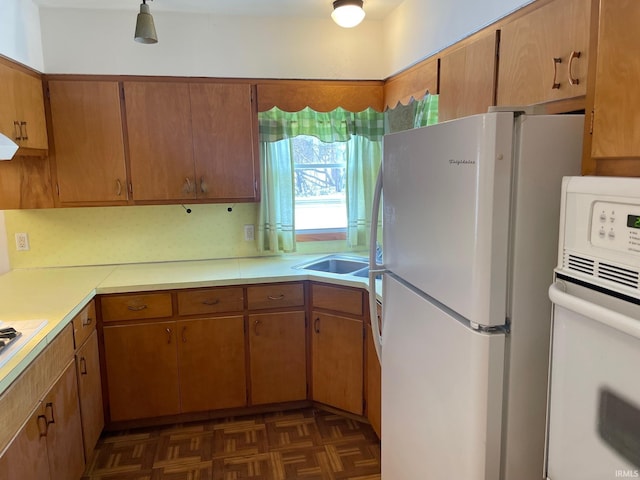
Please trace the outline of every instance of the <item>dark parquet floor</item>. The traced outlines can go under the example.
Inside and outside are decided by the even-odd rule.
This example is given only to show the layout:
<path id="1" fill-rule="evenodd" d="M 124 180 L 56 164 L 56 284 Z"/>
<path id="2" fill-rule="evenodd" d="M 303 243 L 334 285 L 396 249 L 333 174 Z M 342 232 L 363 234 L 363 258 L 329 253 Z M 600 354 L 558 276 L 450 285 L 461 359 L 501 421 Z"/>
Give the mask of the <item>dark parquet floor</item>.
<path id="1" fill-rule="evenodd" d="M 313 408 L 299 410 L 143 429 L 104 434 L 97 446 L 94 456 L 81 480 L 235 480 L 239 479 L 270 480 L 298 479 L 309 480 L 380 480 L 380 443 L 369 424 Z"/>

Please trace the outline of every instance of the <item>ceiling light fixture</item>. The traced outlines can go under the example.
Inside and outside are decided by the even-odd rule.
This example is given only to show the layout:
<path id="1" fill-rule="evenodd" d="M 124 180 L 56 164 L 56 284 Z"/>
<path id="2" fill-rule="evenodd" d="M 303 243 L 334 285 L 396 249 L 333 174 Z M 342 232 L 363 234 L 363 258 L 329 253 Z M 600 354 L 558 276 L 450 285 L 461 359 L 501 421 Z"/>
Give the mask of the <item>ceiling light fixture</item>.
<path id="1" fill-rule="evenodd" d="M 137 18 L 134 39 L 137 42 L 145 44 L 154 44 L 158 42 L 154 21 L 149 9 L 149 5 L 146 5 L 146 0 L 142 0 L 142 4 L 140 6 L 140 12 L 137 16 Z"/>
<path id="2" fill-rule="evenodd" d="M 361 23 L 365 16 L 365 12 L 363 9 L 363 0 L 335 0 L 333 3 L 334 10 L 331 15 L 332 19 L 340 26 L 346 28 L 351 28 L 356 26 Z"/>

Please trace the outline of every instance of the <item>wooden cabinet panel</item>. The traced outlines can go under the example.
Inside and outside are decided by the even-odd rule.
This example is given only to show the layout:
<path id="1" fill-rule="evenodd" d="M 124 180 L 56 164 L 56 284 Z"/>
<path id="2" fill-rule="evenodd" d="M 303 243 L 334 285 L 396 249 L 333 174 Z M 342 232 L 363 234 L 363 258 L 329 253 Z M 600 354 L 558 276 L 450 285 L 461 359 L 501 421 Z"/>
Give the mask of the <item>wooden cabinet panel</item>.
<path id="1" fill-rule="evenodd" d="M 247 287 L 247 295 L 248 307 L 250 310 L 304 306 L 304 289 L 302 283 L 291 283 L 287 284 L 274 284 L 254 286 Z"/>
<path id="2" fill-rule="evenodd" d="M 115 421 L 156 417 L 177 414 L 180 410 L 180 404 L 178 378 L 178 367 L 175 342 L 176 342 L 176 322 L 156 322 L 144 324 L 135 324 L 120 326 L 106 326 L 103 332 L 107 382 L 109 395 L 110 420 Z"/>
<path id="3" fill-rule="evenodd" d="M 379 438 L 381 437 L 381 366 L 378 359 L 373 341 L 372 326 L 367 324 L 366 329 L 366 346 L 365 350 L 366 358 L 366 373 L 367 377 L 366 398 L 366 414 L 368 419 Z"/>
<path id="4" fill-rule="evenodd" d="M 181 413 L 245 406 L 247 402 L 245 364 L 244 318 L 239 316 L 191 320 L 181 320 L 177 322 L 178 334 L 178 359 L 180 371 L 180 383 Z"/>
<path id="5" fill-rule="evenodd" d="M 163 318 L 172 316 L 172 302 L 170 293 L 154 293 L 144 294 L 111 295 L 103 297 L 101 301 L 102 319 L 106 322 L 124 320 L 131 320 L 151 318 Z"/>
<path id="6" fill-rule="evenodd" d="M 640 119 L 640 92 L 637 86 L 640 81 L 640 60 L 637 47 L 640 43 L 640 3 L 632 0 L 601 0 L 600 5 L 595 76 L 595 93 L 593 99 L 593 129 L 590 151 L 596 165 L 584 172 L 588 174 L 632 176 L 640 176 L 640 137 L 639 133 Z"/>
<path id="7" fill-rule="evenodd" d="M 42 412 L 43 408 L 39 403 L 37 408 L 0 458 L 0 480 L 46 480 L 50 478 L 46 444 L 47 440 L 45 435 L 46 429 L 46 420 Z"/>
<path id="8" fill-rule="evenodd" d="M 500 63 L 497 94 L 497 105 L 528 105 L 570 98 L 585 95 L 589 50 L 590 0 L 556 0 L 541 7 L 504 25 L 501 30 L 500 53 Z M 572 58 L 572 52 L 580 52 L 580 58 Z M 570 85 L 570 78 L 578 81 Z"/>
<path id="9" fill-rule="evenodd" d="M 22 148 L 28 148 L 44 150 L 48 149 L 42 82 L 39 76 L 34 73 L 26 73 L 15 67 L 0 63 L 0 84 L 2 88 L 0 94 L 0 131 L 13 140 Z"/>
<path id="10" fill-rule="evenodd" d="M 314 283 L 311 290 L 312 302 L 313 307 L 337 311 L 359 316 L 363 315 L 363 294 L 361 290 L 351 289 L 343 287 Z"/>
<path id="11" fill-rule="evenodd" d="M 0 210 L 20 209 L 50 208 L 54 206 L 51 184 L 49 161 L 47 157 L 15 156 L 11 161 L 0 161 Z"/>
<path id="12" fill-rule="evenodd" d="M 233 312 L 242 311 L 244 304 L 244 296 L 242 287 L 221 288 L 217 287 L 213 288 L 180 291 L 177 293 L 178 311 L 178 315 L 199 315 L 216 313 Z"/>
<path id="13" fill-rule="evenodd" d="M 49 463 L 50 477 L 53 480 L 79 479 L 84 470 L 84 454 L 81 423 L 75 366 L 73 361 L 68 366 L 61 377 L 43 401 L 48 425 L 46 436 L 47 440 L 47 454 Z"/>
<path id="14" fill-rule="evenodd" d="M 413 99 L 421 99 L 427 91 L 432 94 L 438 94 L 438 61 L 435 56 L 387 80 L 384 85 L 384 107 L 392 109 L 396 107 L 398 103 L 406 105 Z"/>
<path id="15" fill-rule="evenodd" d="M 313 399 L 322 403 L 359 415 L 363 415 L 363 321 L 354 319 L 321 313 L 314 311 L 312 315 L 313 328 L 312 335 L 312 357 Z"/>
<path id="16" fill-rule="evenodd" d="M 76 365 L 81 417 L 85 459 L 89 460 L 100 436 L 104 426 L 104 415 L 100 366 L 97 332 L 94 328 L 89 337 L 76 352 Z"/>
<path id="17" fill-rule="evenodd" d="M 127 201 L 127 182 L 119 86 L 117 81 L 74 81 L 52 80 L 48 83 L 59 200 L 62 204 L 73 203 L 100 202 L 115 204 Z"/>
<path id="18" fill-rule="evenodd" d="M 74 340 L 75 348 L 79 348 L 86 340 L 96 328 L 96 318 L 95 301 L 91 300 L 72 320 Z"/>
<path id="19" fill-rule="evenodd" d="M 496 78 L 497 56 L 497 43 L 496 32 L 491 32 L 464 46 L 441 57 L 440 62 L 440 81 L 438 107 L 438 116 L 440 122 L 475 114 L 487 112 L 489 106 L 494 105 Z"/>
<path id="20" fill-rule="evenodd" d="M 133 199 L 137 201 L 154 200 L 196 199 L 196 193 L 191 124 L 191 110 L 188 83 L 156 82 L 124 82 L 126 114 Z"/>
<path id="21" fill-rule="evenodd" d="M 249 339 L 251 382 L 251 405 L 301 400 L 307 399 L 307 380 L 305 312 L 283 312 L 281 313 L 255 314 L 249 316 Z"/>
<path id="22" fill-rule="evenodd" d="M 257 199 L 257 173 L 259 166 L 257 162 L 257 140 L 254 135 L 257 130 L 257 116 L 252 100 L 252 86 L 247 84 L 198 83 L 189 85 L 191 106 L 197 197 L 201 199 Z"/>

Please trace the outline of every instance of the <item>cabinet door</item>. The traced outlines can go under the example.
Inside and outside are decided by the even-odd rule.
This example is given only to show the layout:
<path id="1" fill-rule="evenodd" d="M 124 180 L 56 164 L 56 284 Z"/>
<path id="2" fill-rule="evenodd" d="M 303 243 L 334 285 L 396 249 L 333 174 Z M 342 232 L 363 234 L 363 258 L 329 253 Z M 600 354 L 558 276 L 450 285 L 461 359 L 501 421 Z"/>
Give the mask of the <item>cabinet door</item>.
<path id="1" fill-rule="evenodd" d="M 494 105 L 497 55 L 496 48 L 496 33 L 492 32 L 461 48 L 440 58 L 440 84 L 438 110 L 439 121 L 444 121 L 475 114 L 487 112 L 489 106 Z"/>
<path id="2" fill-rule="evenodd" d="M 75 364 L 71 361 L 60 378 L 52 388 L 43 401 L 45 408 L 45 416 L 49 425 L 46 433 L 47 445 L 47 453 L 51 480 L 67 480 L 80 478 L 84 470 L 84 453 Z"/>
<path id="3" fill-rule="evenodd" d="M 110 415 L 111 421 L 116 421 L 155 417 L 176 414 L 180 411 L 176 341 L 176 322 L 155 322 L 154 323 L 104 327 L 104 344 Z"/>
<path id="4" fill-rule="evenodd" d="M 119 88 L 118 83 L 114 81 L 63 81 L 55 80 L 48 83 L 59 198 L 61 203 L 94 202 L 118 203 L 127 201 L 127 188 Z"/>
<path id="5" fill-rule="evenodd" d="M 43 88 L 41 78 L 15 70 L 14 73 L 14 92 L 16 103 L 16 115 L 17 119 L 21 124 L 21 131 L 22 139 L 18 142 L 21 147 L 25 147 L 39 149 L 48 149 L 48 145 L 44 107 Z"/>
<path id="6" fill-rule="evenodd" d="M 46 433 L 47 427 L 42 405 L 38 405 L 37 408 L 0 458 L 0 480 L 49 480 L 49 467 L 47 458 Z"/>
<path id="7" fill-rule="evenodd" d="M 357 414 L 362 416 L 363 396 L 363 322 L 345 317 L 313 312 L 312 352 L 313 400 Z"/>
<path id="8" fill-rule="evenodd" d="M 605 164 L 605 169 L 598 168 L 598 172 L 586 172 L 608 175 L 640 176 L 640 170 L 637 164 L 637 157 L 640 157 L 640 136 L 637 129 L 640 124 L 640 90 L 636 87 L 640 81 L 640 60 L 637 47 L 640 43 L 640 3 L 632 0 L 602 0 L 600 6 L 599 25 L 595 84 L 593 130 L 591 153 L 594 158 L 612 158 L 612 161 Z M 617 159 L 626 159 L 636 157 L 634 163 Z"/>
<path id="9" fill-rule="evenodd" d="M 181 411 L 184 413 L 245 406 L 247 401 L 246 390 L 244 320 L 242 316 L 226 317 L 178 321 L 178 354 L 180 369 L 180 385 Z"/>
<path id="10" fill-rule="evenodd" d="M 306 353 L 305 312 L 282 312 L 280 313 L 256 314 L 249 316 L 249 336 L 251 383 L 251 401 L 252 405 L 302 400 L 307 399 L 307 374 Z"/>
<path id="11" fill-rule="evenodd" d="M 233 84 L 199 83 L 190 85 L 193 137 L 193 146 L 196 169 L 197 196 L 204 199 L 231 200 L 257 199 L 257 164 L 255 160 L 257 153 L 254 131 L 257 120 L 252 101 L 252 86 L 248 84 Z"/>
<path id="12" fill-rule="evenodd" d="M 379 438 L 381 437 L 381 368 L 374 346 L 371 326 L 367 324 L 366 331 L 366 365 L 367 385 L 366 400 L 367 409 L 366 414 L 368 419 Z"/>
<path id="13" fill-rule="evenodd" d="M 189 85 L 185 83 L 155 82 L 124 82 L 125 102 L 133 199 L 140 201 L 187 199 L 196 199 L 195 175 L 193 155 Z"/>
<path id="14" fill-rule="evenodd" d="M 14 83 L 14 74 L 13 69 L 6 65 L 0 64 L 0 84 L 3 88 L 0 88 L 0 132 L 15 142 L 19 141 L 19 132 L 14 123 L 16 120 Z"/>
<path id="15" fill-rule="evenodd" d="M 99 438 L 104 426 L 104 414 L 102 396 L 102 389 L 99 358 L 97 332 L 95 329 L 83 345 L 76 352 L 76 363 L 83 437 L 85 457 L 87 461 L 91 458 L 93 450 Z"/>
<path id="16" fill-rule="evenodd" d="M 590 14 L 591 0 L 556 0 L 532 12 L 505 25 L 501 30 L 500 53 L 500 63 L 497 96 L 497 105 L 528 105 L 585 95 L 588 60 Z M 578 51 L 580 56 L 576 58 Z"/>

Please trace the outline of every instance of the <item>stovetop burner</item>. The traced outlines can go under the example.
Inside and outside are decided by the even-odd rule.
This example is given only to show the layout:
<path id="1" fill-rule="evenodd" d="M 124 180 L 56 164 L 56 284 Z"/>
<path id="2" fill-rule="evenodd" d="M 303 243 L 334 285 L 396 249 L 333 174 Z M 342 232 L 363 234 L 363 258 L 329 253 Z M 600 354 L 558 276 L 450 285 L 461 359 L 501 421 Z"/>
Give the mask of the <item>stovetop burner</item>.
<path id="1" fill-rule="evenodd" d="M 5 328 L 0 328 L 0 355 L 4 349 L 8 347 L 11 343 L 19 338 L 23 333 L 16 331 L 16 329 L 12 327 L 7 327 Z"/>

